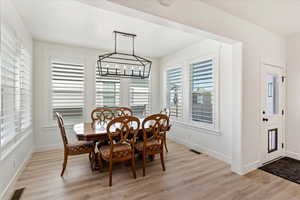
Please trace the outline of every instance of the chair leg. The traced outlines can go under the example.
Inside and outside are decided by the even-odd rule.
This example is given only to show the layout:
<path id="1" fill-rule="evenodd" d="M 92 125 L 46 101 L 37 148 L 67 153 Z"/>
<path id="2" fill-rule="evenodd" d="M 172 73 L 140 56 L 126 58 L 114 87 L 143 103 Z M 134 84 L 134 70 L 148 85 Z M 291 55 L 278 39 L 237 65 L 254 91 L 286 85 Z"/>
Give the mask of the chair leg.
<path id="1" fill-rule="evenodd" d="M 144 152 L 143 153 L 143 165 L 142 163 L 143 167 L 142 165 L 143 169 L 143 176 L 145 176 L 146 160 L 146 156 Z"/>
<path id="2" fill-rule="evenodd" d="M 131 163 L 132 161 L 131 166 L 134 179 L 136 179 L 136 169 L 135 162 L 134 153 L 132 156 Z"/>
<path id="3" fill-rule="evenodd" d="M 164 157 L 164 154 L 162 150 L 160 154 L 161 163 L 163 171 L 165 171 Z"/>
<path id="4" fill-rule="evenodd" d="M 89 155 L 89 159 L 91 162 L 92 156 L 92 152 L 90 152 Z"/>
<path id="5" fill-rule="evenodd" d="M 98 159 L 100 170 L 104 169 L 103 160 L 100 152 L 98 152 Z"/>
<path id="6" fill-rule="evenodd" d="M 166 132 L 164 135 L 164 144 L 166 152 L 168 152 L 167 143 L 166 138 L 167 140 L 166 136 Z"/>
<path id="7" fill-rule="evenodd" d="M 111 160 L 110 159 L 109 166 L 109 186 L 112 186 L 112 164 L 113 164 Z"/>
<path id="8" fill-rule="evenodd" d="M 68 155 L 67 153 L 64 154 L 64 158 L 63 167 L 61 173 L 61 177 L 62 177 L 65 171 L 67 165 Z"/>
<path id="9" fill-rule="evenodd" d="M 95 164 L 96 158 L 95 153 L 94 151 L 90 152 L 89 157 L 89 158 L 91 166 L 91 169 L 94 170 L 95 168 Z"/>

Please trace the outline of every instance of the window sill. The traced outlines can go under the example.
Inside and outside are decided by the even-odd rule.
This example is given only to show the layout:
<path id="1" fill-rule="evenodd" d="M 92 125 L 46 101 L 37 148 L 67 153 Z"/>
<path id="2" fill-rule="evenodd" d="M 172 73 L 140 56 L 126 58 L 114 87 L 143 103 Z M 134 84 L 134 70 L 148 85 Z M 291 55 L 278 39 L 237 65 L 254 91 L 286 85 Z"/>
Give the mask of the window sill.
<path id="1" fill-rule="evenodd" d="M 214 129 L 216 128 L 209 127 L 198 125 L 192 123 L 184 122 L 176 120 L 172 120 L 175 124 L 183 127 L 189 129 L 191 129 L 199 131 L 199 129 L 204 131 L 203 132 L 203 133 L 208 134 L 216 135 L 219 136 L 221 135 L 221 131 L 218 129 Z"/>
<path id="2" fill-rule="evenodd" d="M 49 129 L 58 128 L 58 125 L 55 123 L 51 124 L 50 124 L 42 126 L 42 128 Z M 78 123 L 73 122 L 75 123 L 69 122 L 68 124 L 68 122 L 63 125 L 67 128 L 71 128 L 76 124 Z"/>

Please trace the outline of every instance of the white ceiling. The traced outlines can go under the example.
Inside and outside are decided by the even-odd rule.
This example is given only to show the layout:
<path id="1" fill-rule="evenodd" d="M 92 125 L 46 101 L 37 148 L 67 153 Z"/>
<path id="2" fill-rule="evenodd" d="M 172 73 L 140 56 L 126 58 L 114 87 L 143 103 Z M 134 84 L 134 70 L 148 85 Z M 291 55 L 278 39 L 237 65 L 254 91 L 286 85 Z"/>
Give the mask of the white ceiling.
<path id="1" fill-rule="evenodd" d="M 241 18 L 245 19 L 249 21 L 265 28 L 269 30 L 286 36 L 294 34 L 300 32 L 300 0 L 200 0 L 210 5 L 214 6 Z"/>
<path id="2" fill-rule="evenodd" d="M 180 31 L 126 16 L 116 13 L 91 6 L 72 0 L 13 0 L 13 1 L 25 23 L 35 39 L 75 45 L 79 46 L 103 49 L 112 50 L 114 46 L 112 32 L 115 30 L 137 34 L 136 43 L 136 54 L 155 58 L 163 56 L 197 42 L 203 40 L 204 38 Z M 120 39 L 120 45 L 122 50 L 127 49 L 127 47 L 131 48 L 130 43 Z"/>

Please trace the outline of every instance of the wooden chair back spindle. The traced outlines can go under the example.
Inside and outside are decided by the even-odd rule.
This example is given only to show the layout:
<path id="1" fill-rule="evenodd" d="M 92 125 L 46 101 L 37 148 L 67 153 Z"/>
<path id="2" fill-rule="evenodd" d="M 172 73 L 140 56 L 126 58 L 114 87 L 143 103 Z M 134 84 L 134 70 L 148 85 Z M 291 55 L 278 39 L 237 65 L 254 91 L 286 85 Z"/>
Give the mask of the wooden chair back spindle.
<path id="1" fill-rule="evenodd" d="M 147 143 L 147 141 L 153 140 L 159 140 L 163 142 L 164 138 L 162 134 L 160 134 L 167 131 L 169 126 L 169 118 L 167 115 L 161 114 L 154 114 L 144 119 L 143 123 L 142 124 L 143 134 L 144 138 L 144 142 Z"/>
<path id="2" fill-rule="evenodd" d="M 115 109 L 115 117 L 130 116 L 134 115 L 133 114 L 132 110 L 130 108 L 126 107 L 119 107 Z"/>
<path id="3" fill-rule="evenodd" d="M 94 127 L 96 123 L 100 123 L 102 125 L 108 122 L 109 121 L 113 120 L 115 116 L 114 117 L 114 113 L 112 109 L 108 108 L 97 108 L 93 110 L 91 114 L 92 124 Z"/>
<path id="4" fill-rule="evenodd" d="M 133 144 L 135 141 L 136 136 L 138 133 L 140 125 L 140 121 L 138 118 L 130 116 L 121 116 L 123 117 L 118 117 L 109 122 L 107 126 L 107 132 L 109 137 L 110 143 L 113 148 L 116 137 L 118 139 L 118 143 L 124 143 Z"/>
<path id="5" fill-rule="evenodd" d="M 68 144 L 68 140 L 66 134 L 65 128 L 64 126 L 64 122 L 62 117 L 60 113 L 56 112 L 56 115 L 58 124 L 60 131 L 61 136 L 63 141 L 64 147 L 65 148 L 66 148 Z"/>

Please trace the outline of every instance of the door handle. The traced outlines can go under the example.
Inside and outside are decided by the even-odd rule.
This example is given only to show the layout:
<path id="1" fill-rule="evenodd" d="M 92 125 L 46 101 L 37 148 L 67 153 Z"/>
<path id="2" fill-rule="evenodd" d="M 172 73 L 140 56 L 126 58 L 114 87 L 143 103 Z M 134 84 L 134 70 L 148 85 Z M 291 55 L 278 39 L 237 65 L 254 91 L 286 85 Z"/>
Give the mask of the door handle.
<path id="1" fill-rule="evenodd" d="M 263 118 L 262 121 L 268 122 L 268 118 Z"/>

